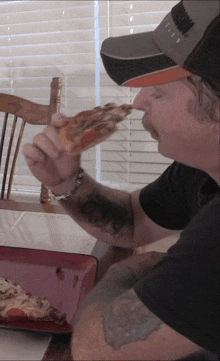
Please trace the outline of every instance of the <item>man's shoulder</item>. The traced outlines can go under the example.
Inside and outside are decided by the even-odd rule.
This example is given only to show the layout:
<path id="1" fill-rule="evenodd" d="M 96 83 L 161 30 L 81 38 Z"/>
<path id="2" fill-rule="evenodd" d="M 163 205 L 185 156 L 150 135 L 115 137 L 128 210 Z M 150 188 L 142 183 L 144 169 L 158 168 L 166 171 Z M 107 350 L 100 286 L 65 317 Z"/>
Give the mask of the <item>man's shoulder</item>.
<path id="1" fill-rule="evenodd" d="M 173 163 L 169 165 L 156 181 L 147 186 L 153 186 L 153 188 L 158 185 L 163 186 L 180 189 L 182 188 L 180 187 L 188 188 L 187 187 L 191 188 L 193 186 L 200 186 L 204 182 L 211 178 L 207 173 L 201 170 L 197 169 L 176 161 L 173 162 Z"/>
<path id="2" fill-rule="evenodd" d="M 219 192 L 212 196 L 212 199 L 201 207 L 197 214 L 193 218 L 184 231 L 187 236 L 195 234 L 196 238 L 204 239 L 217 238 L 219 239 L 220 229 L 220 221 L 219 223 L 220 215 L 220 194 Z"/>
<path id="3" fill-rule="evenodd" d="M 191 177 L 201 179 L 206 179 L 210 178 L 208 174 L 205 172 L 196 168 L 174 161 L 171 165 L 170 167 L 173 174 L 173 176 L 182 177 L 183 177 L 183 179 Z"/>
<path id="4" fill-rule="evenodd" d="M 165 172 L 161 177 L 162 183 L 168 183 L 170 188 L 182 193 L 183 197 L 187 199 L 189 210 L 193 206 L 189 204 L 197 202 L 197 207 L 195 203 L 193 207 L 199 208 L 210 201 L 215 194 L 219 193 L 219 188 L 216 182 L 212 179 L 210 175 L 203 171 L 178 162 L 174 162 Z"/>

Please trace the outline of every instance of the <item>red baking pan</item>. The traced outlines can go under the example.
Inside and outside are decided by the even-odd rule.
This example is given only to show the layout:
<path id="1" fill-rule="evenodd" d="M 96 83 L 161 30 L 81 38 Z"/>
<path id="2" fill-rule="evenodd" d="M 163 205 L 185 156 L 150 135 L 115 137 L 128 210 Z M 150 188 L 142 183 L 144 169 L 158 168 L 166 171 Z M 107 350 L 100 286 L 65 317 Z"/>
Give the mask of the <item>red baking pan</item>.
<path id="1" fill-rule="evenodd" d="M 8 278 L 12 281 L 19 284 L 34 295 L 43 295 L 60 311 L 66 313 L 67 324 L 63 325 L 59 325 L 52 322 L 31 321 L 25 322 L 14 321 L 12 322 L 7 322 L 0 317 L 0 327 L 4 327 L 16 329 L 32 330 L 36 331 L 58 333 L 68 333 L 72 332 L 72 326 L 75 314 L 86 294 L 92 289 L 94 282 L 97 266 L 97 261 L 95 257 L 88 255 L 30 249 L 0 246 L 0 277 L 4 277 Z"/>

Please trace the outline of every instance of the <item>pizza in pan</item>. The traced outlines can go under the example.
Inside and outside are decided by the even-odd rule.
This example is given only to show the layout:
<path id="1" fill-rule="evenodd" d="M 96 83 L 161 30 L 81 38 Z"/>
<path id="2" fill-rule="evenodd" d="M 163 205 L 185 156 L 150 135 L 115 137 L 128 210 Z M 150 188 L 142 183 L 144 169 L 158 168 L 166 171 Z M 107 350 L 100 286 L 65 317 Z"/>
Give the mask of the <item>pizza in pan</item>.
<path id="1" fill-rule="evenodd" d="M 131 105 L 125 104 L 117 107 L 114 103 L 109 103 L 102 107 L 96 107 L 91 110 L 87 110 L 79 113 L 73 117 L 69 117 L 67 125 L 63 126 L 60 130 L 60 137 L 64 145 L 67 152 L 71 154 L 79 154 L 83 151 L 92 147 L 102 142 L 109 137 L 118 130 L 117 125 L 120 122 L 125 119 L 126 116 L 131 113 L 132 107 Z"/>
<path id="2" fill-rule="evenodd" d="M 66 314 L 58 311 L 45 297 L 40 295 L 34 296 L 19 285 L 13 282 L 7 278 L 0 277 L 0 319 L 8 321 L 25 321 L 29 320 L 34 321 L 39 321 L 54 322 L 57 324 L 62 325 L 66 324 Z"/>

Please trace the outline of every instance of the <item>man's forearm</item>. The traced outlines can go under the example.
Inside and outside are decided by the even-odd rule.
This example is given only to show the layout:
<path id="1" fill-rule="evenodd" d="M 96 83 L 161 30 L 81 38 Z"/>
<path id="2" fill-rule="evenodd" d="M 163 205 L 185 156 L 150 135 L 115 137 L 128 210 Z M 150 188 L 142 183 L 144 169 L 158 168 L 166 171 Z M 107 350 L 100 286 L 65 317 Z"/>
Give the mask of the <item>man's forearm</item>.
<path id="1" fill-rule="evenodd" d="M 134 231 L 132 207 L 130 201 L 130 197 L 129 193 L 106 187 L 94 181 L 90 176 L 85 173 L 83 184 L 75 194 L 66 200 L 62 200 L 61 203 L 73 219 L 84 229 L 93 236 L 98 239 L 116 246 L 134 248 L 133 239 L 133 231 Z"/>

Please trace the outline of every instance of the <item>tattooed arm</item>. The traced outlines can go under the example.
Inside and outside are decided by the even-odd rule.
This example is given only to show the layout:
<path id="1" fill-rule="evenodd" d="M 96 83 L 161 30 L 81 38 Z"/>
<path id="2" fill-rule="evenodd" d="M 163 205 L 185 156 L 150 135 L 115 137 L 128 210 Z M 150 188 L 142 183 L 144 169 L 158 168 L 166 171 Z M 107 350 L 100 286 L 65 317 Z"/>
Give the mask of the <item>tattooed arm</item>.
<path id="1" fill-rule="evenodd" d="M 62 206 L 66 209 L 70 216 L 84 229 L 93 236 L 98 239 L 116 246 L 131 248 L 136 248 L 133 241 L 134 223 L 133 213 L 129 193 L 106 187 L 96 182 L 86 173 L 84 173 L 84 182 L 75 195 L 73 195 L 70 199 L 61 201 Z"/>
<path id="2" fill-rule="evenodd" d="M 134 256 L 128 261 L 123 261 L 113 267 L 86 298 L 81 306 L 77 317 L 71 344 L 73 359 L 78 360 L 164 360 L 176 360 L 202 350 L 201 348 L 178 333 L 165 324 L 157 317 L 140 301 L 132 287 L 140 278 L 144 274 L 148 271 L 162 258 L 164 254 L 155 252 L 151 252 L 145 255 L 138 255 L 135 261 Z M 130 263 L 131 267 L 127 265 Z"/>
<path id="3" fill-rule="evenodd" d="M 75 195 L 66 201 L 61 201 L 62 206 L 66 209 L 70 216 L 85 230 L 96 238 L 112 245 L 121 247 L 125 247 L 134 249 L 140 246 L 148 244 L 177 232 L 171 230 L 165 229 L 156 224 L 145 214 L 140 205 L 139 198 L 139 190 L 130 194 L 127 192 L 107 187 L 96 182 L 85 172 L 84 182 Z"/>

